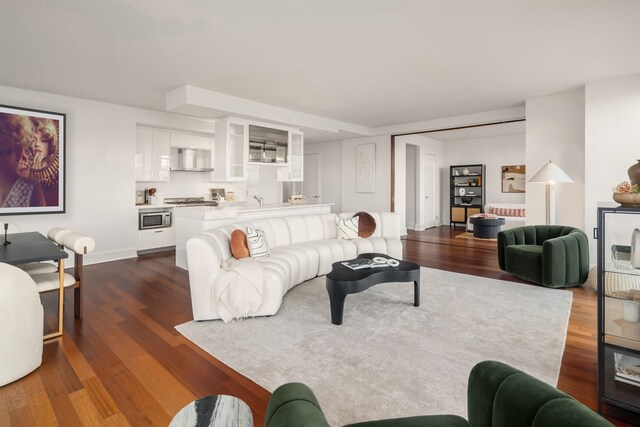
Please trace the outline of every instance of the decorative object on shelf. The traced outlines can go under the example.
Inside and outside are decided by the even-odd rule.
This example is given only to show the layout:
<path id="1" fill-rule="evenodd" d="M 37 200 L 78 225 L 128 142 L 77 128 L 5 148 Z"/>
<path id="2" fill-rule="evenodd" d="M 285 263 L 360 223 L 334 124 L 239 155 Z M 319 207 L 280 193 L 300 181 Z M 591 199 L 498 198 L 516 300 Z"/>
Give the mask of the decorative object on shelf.
<path id="1" fill-rule="evenodd" d="M 466 195 L 471 196 L 475 196 L 475 191 L 468 191 L 466 194 Z"/>
<path id="2" fill-rule="evenodd" d="M 66 114 L 6 106 L 0 106 L 0 152 L 8 152 L 9 159 L 16 167 L 6 172 L 7 176 L 0 188 L 0 194 L 5 193 L 4 200 L 0 200 L 0 214 L 65 213 L 65 207 L 65 132 Z"/>
<path id="3" fill-rule="evenodd" d="M 473 197 L 461 197 L 462 203 L 465 204 L 471 204 L 473 200 Z"/>
<path id="4" fill-rule="evenodd" d="M 614 191 L 613 196 L 614 201 L 626 207 L 636 207 L 640 206 L 640 185 L 633 185 L 627 181 L 624 181 L 616 186 L 613 190 Z"/>
<path id="5" fill-rule="evenodd" d="M 460 174 L 457 169 L 454 169 L 453 174 L 455 176 L 459 176 Z"/>
<path id="6" fill-rule="evenodd" d="M 528 181 L 532 183 L 545 183 L 546 207 L 546 225 L 556 225 L 555 193 L 555 188 L 557 183 L 573 183 L 574 181 L 556 164 L 551 161 L 549 161 Z"/>
<path id="7" fill-rule="evenodd" d="M 526 187 L 526 182 L 525 178 L 526 172 L 526 165 L 510 165 L 508 166 L 502 166 L 502 193 L 525 193 Z"/>
<path id="8" fill-rule="evenodd" d="M 293 195 L 288 198 L 288 203 L 293 204 L 304 204 L 308 203 L 308 199 L 306 196 L 299 194 L 295 195 Z"/>
<path id="9" fill-rule="evenodd" d="M 633 185 L 640 186 L 640 159 L 639 159 L 636 164 L 632 165 L 628 170 L 628 174 L 630 181 L 631 185 Z"/>
<path id="10" fill-rule="evenodd" d="M 469 169 L 465 167 L 462 171 L 462 175 L 469 175 Z"/>
<path id="11" fill-rule="evenodd" d="M 361 144 L 356 146 L 356 192 L 361 193 L 375 193 L 376 189 L 376 144 L 372 143 L 368 144 Z"/>
<path id="12" fill-rule="evenodd" d="M 632 234 L 630 253 L 630 261 L 633 268 L 640 269 L 640 228 L 635 228 Z"/>
<path id="13" fill-rule="evenodd" d="M 612 297 L 623 300 L 622 309 L 622 314 L 623 320 L 634 323 L 640 322 L 640 290 L 634 289 L 623 291 L 619 291 L 614 293 Z"/>
<path id="14" fill-rule="evenodd" d="M 465 188 L 461 188 L 457 191 L 459 191 L 459 196 L 465 196 L 466 192 L 466 189 Z"/>

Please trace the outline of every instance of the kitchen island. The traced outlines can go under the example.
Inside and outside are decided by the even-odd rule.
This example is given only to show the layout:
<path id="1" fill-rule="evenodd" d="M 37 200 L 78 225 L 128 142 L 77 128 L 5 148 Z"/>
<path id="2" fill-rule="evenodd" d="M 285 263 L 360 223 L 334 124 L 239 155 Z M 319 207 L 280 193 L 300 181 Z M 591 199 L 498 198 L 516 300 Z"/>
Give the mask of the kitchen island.
<path id="1" fill-rule="evenodd" d="M 174 209 L 174 221 L 176 232 L 176 266 L 187 270 L 186 244 L 187 240 L 205 231 L 222 226 L 244 222 L 262 218 L 291 216 L 296 215 L 321 214 L 330 213 L 333 203 L 318 203 L 296 204 L 283 203 L 277 204 L 268 204 L 261 207 L 254 203 L 210 207 L 206 206 L 190 207 L 178 207 Z"/>

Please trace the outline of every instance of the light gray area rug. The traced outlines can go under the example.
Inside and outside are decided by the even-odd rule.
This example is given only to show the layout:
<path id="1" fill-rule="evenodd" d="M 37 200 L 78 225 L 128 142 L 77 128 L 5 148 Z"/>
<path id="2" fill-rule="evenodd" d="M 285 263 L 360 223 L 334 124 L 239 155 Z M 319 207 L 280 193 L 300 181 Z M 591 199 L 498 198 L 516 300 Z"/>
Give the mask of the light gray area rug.
<path id="1" fill-rule="evenodd" d="M 308 384 L 317 396 L 331 425 L 391 417 L 451 413 L 466 416 L 466 389 L 469 372 L 476 363 L 489 359 L 502 361 L 527 372 L 554 386 L 557 382 L 564 347 L 572 294 L 568 292 L 424 268 L 421 272 L 421 307 L 413 307 L 413 283 L 393 283 L 377 285 L 362 293 L 347 296 L 342 327 L 331 324 L 328 297 L 323 276 L 298 285 L 286 294 L 280 311 L 272 317 L 252 319 L 226 324 L 219 321 L 189 322 L 176 327 L 179 332 L 218 359 L 272 392 L 283 383 L 296 381 Z"/>

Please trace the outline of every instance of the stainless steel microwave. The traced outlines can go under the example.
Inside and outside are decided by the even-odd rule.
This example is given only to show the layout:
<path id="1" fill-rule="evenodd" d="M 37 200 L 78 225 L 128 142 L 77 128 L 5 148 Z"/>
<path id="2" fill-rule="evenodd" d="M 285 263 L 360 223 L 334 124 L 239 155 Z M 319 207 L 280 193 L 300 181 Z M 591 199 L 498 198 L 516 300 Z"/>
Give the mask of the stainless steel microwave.
<path id="1" fill-rule="evenodd" d="M 159 228 L 166 228 L 171 227 L 172 223 L 172 215 L 171 211 L 165 211 L 140 211 L 139 218 L 139 229 L 141 230 Z"/>

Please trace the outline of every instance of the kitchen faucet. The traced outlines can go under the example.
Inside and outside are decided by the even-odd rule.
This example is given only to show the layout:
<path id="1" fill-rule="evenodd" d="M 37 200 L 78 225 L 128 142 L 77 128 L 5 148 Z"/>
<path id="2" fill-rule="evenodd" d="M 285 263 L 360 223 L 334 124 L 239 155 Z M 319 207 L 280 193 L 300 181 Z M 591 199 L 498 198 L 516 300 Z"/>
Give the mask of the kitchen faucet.
<path id="1" fill-rule="evenodd" d="M 253 198 L 259 202 L 260 207 L 264 207 L 263 206 L 264 199 L 263 198 L 258 196 L 259 195 L 254 195 Z"/>

